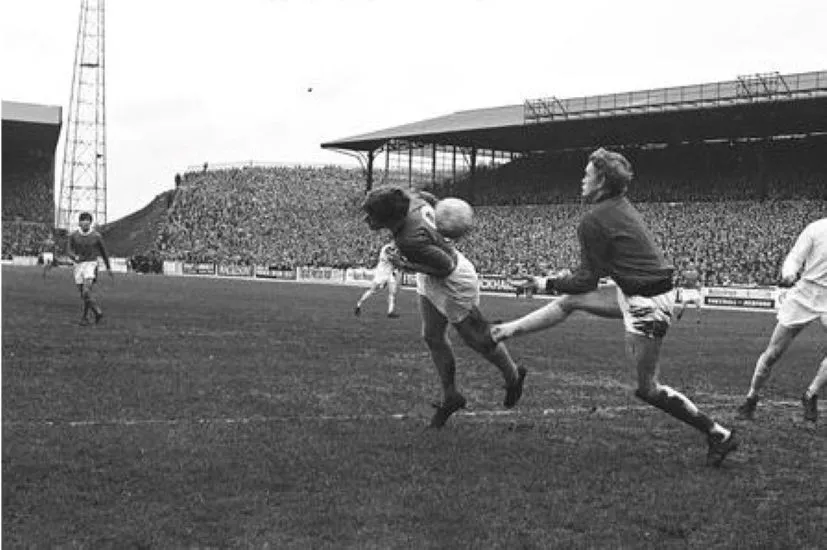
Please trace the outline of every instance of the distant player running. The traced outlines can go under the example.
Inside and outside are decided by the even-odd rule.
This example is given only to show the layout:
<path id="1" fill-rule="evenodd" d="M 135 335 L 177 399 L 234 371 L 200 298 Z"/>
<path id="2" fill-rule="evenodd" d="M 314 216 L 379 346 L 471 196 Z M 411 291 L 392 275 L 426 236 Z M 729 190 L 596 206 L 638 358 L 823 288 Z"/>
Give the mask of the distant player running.
<path id="1" fill-rule="evenodd" d="M 700 411 L 689 398 L 658 380 L 661 345 L 670 325 L 674 305 L 672 276 L 673 268 L 668 265 L 651 232 L 626 196 L 627 188 L 633 177 L 632 166 L 623 155 L 600 148 L 590 155 L 582 182 L 582 197 L 595 205 L 582 217 L 577 230 L 581 248 L 581 264 L 572 275 L 545 279 L 537 288 L 564 294 L 560 299 L 519 319 L 492 327 L 492 337 L 497 341 L 550 328 L 565 320 L 576 309 L 602 317 L 623 318 L 625 327 L 626 354 L 637 370 L 636 397 L 699 430 L 707 436 L 708 448 L 707 463 L 716 467 L 738 446 L 734 434 Z M 600 277 L 612 277 L 617 288 L 598 288 Z"/>
<path id="2" fill-rule="evenodd" d="M 758 358 L 746 400 L 737 408 L 737 416 L 742 419 L 753 419 L 760 396 L 759 392 L 769 379 L 773 365 L 779 360 L 796 337 L 809 324 L 817 321 L 827 331 L 827 218 L 822 218 L 808 225 L 799 236 L 782 265 L 782 286 L 794 286 L 786 294 L 777 314 L 777 322 L 767 347 Z M 817 401 L 819 392 L 827 383 L 827 356 L 824 357 L 812 382 L 801 397 L 805 420 L 816 423 L 818 415 Z M 795 281 L 800 272 L 800 280 Z"/>
<path id="3" fill-rule="evenodd" d="M 93 220 L 91 214 L 85 212 L 79 215 L 80 229 L 72 233 L 69 237 L 67 248 L 67 253 L 70 259 L 75 263 L 74 272 L 74 279 L 83 303 L 82 316 L 78 324 L 89 325 L 88 314 L 90 310 L 94 313 L 96 325 L 102 320 L 103 316 L 102 310 L 92 291 L 97 278 L 97 260 L 100 255 L 103 259 L 110 277 L 114 279 L 109 260 L 101 235 L 90 227 Z"/>
<path id="4" fill-rule="evenodd" d="M 45 238 L 41 245 L 41 257 L 43 265 L 43 277 L 45 278 L 48 271 L 54 266 L 55 260 L 55 256 L 54 252 L 55 248 L 55 243 L 51 235 Z"/>
<path id="5" fill-rule="evenodd" d="M 449 325 L 453 326 L 470 348 L 476 351 L 500 370 L 506 383 L 506 393 L 503 405 L 507 408 L 515 407 L 522 394 L 526 370 L 516 366 L 504 345 L 494 342 L 490 335 L 490 325 L 479 310 L 479 280 L 474 266 L 453 244 L 436 230 L 433 197 L 409 193 L 402 188 L 389 186 L 377 189 L 369 193 L 363 205 L 366 223 L 374 230 L 388 229 L 392 234 L 399 253 L 390 256 L 391 263 L 398 269 L 417 273 L 417 290 L 422 318 L 422 334 L 438 372 L 442 386 L 443 400 L 438 404 L 429 426 L 441 429 L 453 413 L 465 407 L 467 399 L 456 389 L 455 372 L 455 358 L 447 332 Z"/>
<path id="6" fill-rule="evenodd" d="M 700 323 L 702 314 L 702 302 L 700 288 L 700 273 L 692 262 L 682 271 L 678 288 L 676 294 L 676 301 L 679 307 L 676 316 L 677 320 L 681 320 L 687 308 L 691 303 L 697 311 L 696 323 Z"/>
<path id="7" fill-rule="evenodd" d="M 395 308 L 396 296 L 399 287 L 401 276 L 401 272 L 393 267 L 390 261 L 390 255 L 397 250 L 393 243 L 388 243 L 381 248 L 378 262 L 374 270 L 374 275 L 370 288 L 367 289 L 358 301 L 354 309 L 354 314 L 359 317 L 362 306 L 367 299 L 375 293 L 387 287 L 388 289 L 388 311 L 387 316 L 390 318 L 398 318 L 399 316 Z"/>

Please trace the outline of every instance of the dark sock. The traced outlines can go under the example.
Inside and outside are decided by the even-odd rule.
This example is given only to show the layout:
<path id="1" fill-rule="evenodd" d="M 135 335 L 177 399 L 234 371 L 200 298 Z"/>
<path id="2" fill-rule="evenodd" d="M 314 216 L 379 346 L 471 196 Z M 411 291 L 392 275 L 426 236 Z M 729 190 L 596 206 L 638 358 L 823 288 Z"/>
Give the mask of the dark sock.
<path id="1" fill-rule="evenodd" d="M 709 434 L 715 424 L 713 420 L 699 411 L 695 405 L 684 396 L 673 389 L 663 385 L 651 398 L 637 390 L 635 392 L 635 396 L 660 409 L 674 417 L 694 427 L 705 434 Z"/>

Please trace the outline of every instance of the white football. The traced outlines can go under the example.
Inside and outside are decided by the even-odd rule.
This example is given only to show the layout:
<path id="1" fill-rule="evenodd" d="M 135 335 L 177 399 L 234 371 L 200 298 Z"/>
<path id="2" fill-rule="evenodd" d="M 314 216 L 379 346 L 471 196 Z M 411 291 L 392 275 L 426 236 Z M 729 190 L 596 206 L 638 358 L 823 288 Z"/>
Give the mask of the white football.
<path id="1" fill-rule="evenodd" d="M 435 209 L 435 215 L 437 230 L 443 235 L 454 240 L 460 238 L 469 232 L 473 227 L 473 210 L 470 204 L 463 199 L 455 198 L 445 198 L 438 202 Z"/>

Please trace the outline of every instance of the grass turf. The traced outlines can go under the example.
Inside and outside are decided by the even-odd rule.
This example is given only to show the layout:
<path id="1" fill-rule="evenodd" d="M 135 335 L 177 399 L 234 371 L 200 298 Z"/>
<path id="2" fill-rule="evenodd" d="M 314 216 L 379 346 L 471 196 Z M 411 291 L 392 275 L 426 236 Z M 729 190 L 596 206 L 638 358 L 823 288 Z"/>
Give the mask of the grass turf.
<path id="1" fill-rule="evenodd" d="M 610 548 L 764 547 L 817 548 L 823 541 L 827 504 L 827 442 L 824 429 L 802 425 L 796 402 L 825 350 L 824 333 L 814 326 L 802 334 L 779 364 L 754 423 L 735 423 L 732 415 L 775 320 L 770 314 L 708 311 L 699 326 L 692 310 L 671 331 L 664 346 L 662 380 L 687 393 L 714 416 L 739 431 L 743 447 L 718 469 L 704 467 L 704 436 L 632 398 L 633 372 L 624 362 L 621 323 L 575 315 L 560 327 L 509 344 L 514 359 L 531 369 L 522 402 L 513 413 L 502 413 L 502 382 L 495 368 L 475 356 L 454 337 L 460 388 L 469 399 L 470 414 L 456 415 L 441 432 L 423 430 L 439 392 L 434 370 L 421 340 L 414 293 L 400 293 L 400 320 L 384 317 L 384 294 L 373 298 L 358 320 L 351 312 L 362 288 L 129 275 L 103 281 L 99 290 L 107 316 L 100 326 L 77 326 L 80 304 L 67 270 L 53 270 L 44 282 L 36 268 L 2 268 L 3 402 L 3 543 L 9 547 L 118 548 Z M 513 318 L 545 302 L 485 296 L 482 308 L 489 318 Z"/>

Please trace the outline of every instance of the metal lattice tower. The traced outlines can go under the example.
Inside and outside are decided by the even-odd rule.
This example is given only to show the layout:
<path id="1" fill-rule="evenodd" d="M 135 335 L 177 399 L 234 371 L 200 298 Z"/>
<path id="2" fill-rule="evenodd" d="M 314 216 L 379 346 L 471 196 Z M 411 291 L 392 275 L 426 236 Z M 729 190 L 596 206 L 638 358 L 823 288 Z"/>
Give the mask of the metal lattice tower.
<path id="1" fill-rule="evenodd" d="M 66 229 L 76 226 L 80 212 L 88 212 L 93 215 L 95 224 L 104 224 L 107 220 L 106 124 L 105 107 L 105 65 L 104 0 L 81 0 L 81 5 L 65 143 L 58 212 L 57 226 Z"/>

